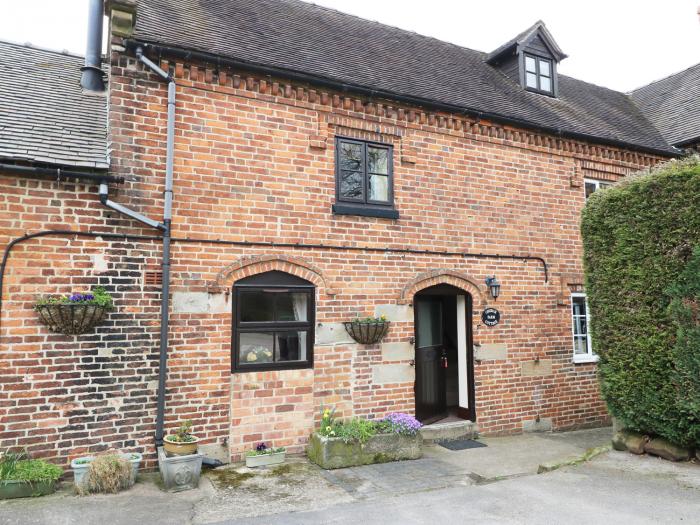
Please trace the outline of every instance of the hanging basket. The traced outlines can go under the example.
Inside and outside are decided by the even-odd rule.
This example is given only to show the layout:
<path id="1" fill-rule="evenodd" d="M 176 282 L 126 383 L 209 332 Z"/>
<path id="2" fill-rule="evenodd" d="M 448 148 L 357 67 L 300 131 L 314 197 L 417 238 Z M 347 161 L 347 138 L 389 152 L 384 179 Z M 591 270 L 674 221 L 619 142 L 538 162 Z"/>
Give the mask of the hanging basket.
<path id="1" fill-rule="evenodd" d="M 69 335 L 83 334 L 89 331 L 106 317 L 108 308 L 103 306 L 92 304 L 45 304 L 34 306 L 41 322 L 54 332 Z"/>
<path id="2" fill-rule="evenodd" d="M 357 342 L 361 344 L 374 344 L 379 342 L 386 334 L 389 328 L 390 321 L 361 321 L 357 321 L 345 322 L 343 323 L 348 334 Z"/>

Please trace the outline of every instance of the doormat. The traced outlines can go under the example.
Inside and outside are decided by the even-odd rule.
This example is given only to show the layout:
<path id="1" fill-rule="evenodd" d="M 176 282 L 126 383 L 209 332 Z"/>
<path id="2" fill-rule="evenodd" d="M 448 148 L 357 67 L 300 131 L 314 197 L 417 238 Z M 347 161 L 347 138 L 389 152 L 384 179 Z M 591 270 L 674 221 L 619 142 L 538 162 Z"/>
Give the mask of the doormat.
<path id="1" fill-rule="evenodd" d="M 458 439 L 454 440 L 440 440 L 435 443 L 443 447 L 453 451 L 484 447 L 488 446 L 486 444 L 470 439 Z"/>

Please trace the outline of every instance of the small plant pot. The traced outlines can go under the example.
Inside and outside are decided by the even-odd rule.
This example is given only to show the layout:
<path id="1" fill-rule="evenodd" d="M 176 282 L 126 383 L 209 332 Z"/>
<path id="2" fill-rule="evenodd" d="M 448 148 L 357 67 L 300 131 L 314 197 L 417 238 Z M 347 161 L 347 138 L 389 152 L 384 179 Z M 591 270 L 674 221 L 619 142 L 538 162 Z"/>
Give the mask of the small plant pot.
<path id="1" fill-rule="evenodd" d="M 9 499 L 41 496 L 51 494 L 56 491 L 56 481 L 29 482 L 21 480 L 4 480 L 0 482 L 0 499 Z"/>
<path id="2" fill-rule="evenodd" d="M 35 309 L 41 322 L 48 327 L 51 331 L 68 335 L 74 335 L 87 333 L 89 331 L 106 317 L 108 311 L 105 307 L 93 304 L 43 304 L 35 306 Z"/>
<path id="3" fill-rule="evenodd" d="M 164 446 L 163 444 L 164 451 L 167 456 L 184 456 L 196 454 L 198 449 L 198 438 L 194 437 L 194 441 L 186 442 L 180 442 L 172 441 L 168 435 L 164 439 Z"/>
<path id="4" fill-rule="evenodd" d="M 279 464 L 283 463 L 285 459 L 286 451 L 279 452 L 268 454 L 263 454 L 246 456 L 246 466 L 250 468 Z"/>
<path id="5" fill-rule="evenodd" d="M 74 483 L 77 488 L 83 487 L 87 480 L 87 474 L 90 464 L 95 458 L 94 456 L 79 457 L 71 461 L 71 466 L 74 476 Z M 137 452 L 122 453 L 121 455 L 130 462 L 132 468 L 131 477 L 131 484 L 135 482 L 142 459 L 142 454 Z"/>
<path id="6" fill-rule="evenodd" d="M 344 322 L 345 329 L 352 338 L 352 339 L 361 344 L 374 344 L 380 342 L 388 331 L 390 322 L 388 321 L 352 321 L 350 322 Z"/>

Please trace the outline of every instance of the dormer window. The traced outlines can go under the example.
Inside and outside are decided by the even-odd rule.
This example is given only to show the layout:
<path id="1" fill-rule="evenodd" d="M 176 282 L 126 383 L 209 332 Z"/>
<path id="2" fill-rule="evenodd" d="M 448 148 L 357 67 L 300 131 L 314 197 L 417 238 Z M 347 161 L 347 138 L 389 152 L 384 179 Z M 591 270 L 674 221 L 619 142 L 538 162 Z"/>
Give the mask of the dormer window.
<path id="1" fill-rule="evenodd" d="M 486 56 L 486 62 L 520 85 L 522 89 L 532 92 L 552 97 L 558 97 L 557 64 L 566 57 L 542 22 L 538 22 Z"/>
<path id="2" fill-rule="evenodd" d="M 528 54 L 524 54 L 525 66 L 525 84 L 527 89 L 530 90 L 552 95 L 553 89 L 552 75 L 553 69 L 551 60 Z"/>

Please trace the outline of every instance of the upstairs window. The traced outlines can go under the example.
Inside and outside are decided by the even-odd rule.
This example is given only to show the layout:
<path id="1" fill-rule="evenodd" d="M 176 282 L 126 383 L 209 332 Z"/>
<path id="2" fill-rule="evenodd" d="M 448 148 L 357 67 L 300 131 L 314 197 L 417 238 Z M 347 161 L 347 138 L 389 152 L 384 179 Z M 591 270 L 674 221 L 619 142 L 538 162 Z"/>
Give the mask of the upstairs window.
<path id="1" fill-rule="evenodd" d="M 336 138 L 336 203 L 333 208 L 335 214 L 345 214 L 360 215 L 389 218 L 399 218 L 393 204 L 393 149 L 391 145 L 343 138 Z"/>
<path id="2" fill-rule="evenodd" d="M 613 183 L 609 182 L 592 179 L 584 179 L 585 194 L 586 198 L 590 197 L 593 193 L 599 189 L 603 189 L 612 186 Z"/>
<path id="3" fill-rule="evenodd" d="M 525 87 L 529 90 L 547 94 L 553 94 L 553 71 L 552 60 L 539 57 L 532 55 L 524 54 L 525 68 Z"/>
<path id="4" fill-rule="evenodd" d="M 234 372 L 281 369 L 310 368 L 313 362 L 312 356 L 314 333 L 314 287 L 312 283 L 283 272 L 271 271 L 239 280 L 234 284 L 234 324 L 232 365 Z"/>

